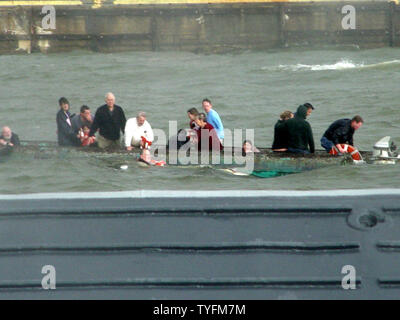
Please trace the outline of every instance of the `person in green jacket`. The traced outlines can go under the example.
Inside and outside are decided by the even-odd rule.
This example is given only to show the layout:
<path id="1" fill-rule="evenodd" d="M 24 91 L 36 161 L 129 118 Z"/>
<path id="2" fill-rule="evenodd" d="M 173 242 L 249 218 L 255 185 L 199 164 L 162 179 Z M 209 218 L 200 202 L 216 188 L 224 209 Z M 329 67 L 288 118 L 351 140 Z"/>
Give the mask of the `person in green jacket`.
<path id="1" fill-rule="evenodd" d="M 285 122 L 285 127 L 287 131 L 288 135 L 288 146 L 287 151 L 293 153 L 314 153 L 315 149 L 313 135 L 312 130 L 310 124 L 306 120 L 308 108 L 304 105 L 300 105 L 298 108 L 294 118 L 290 119 Z"/>

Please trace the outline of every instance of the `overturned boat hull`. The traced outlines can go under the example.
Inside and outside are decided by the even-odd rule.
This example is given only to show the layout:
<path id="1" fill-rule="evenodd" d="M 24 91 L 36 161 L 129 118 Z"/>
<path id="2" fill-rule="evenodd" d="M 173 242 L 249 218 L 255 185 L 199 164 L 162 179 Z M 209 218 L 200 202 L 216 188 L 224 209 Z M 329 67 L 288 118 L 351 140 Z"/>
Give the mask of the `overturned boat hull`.
<path id="1" fill-rule="evenodd" d="M 241 150 L 237 148 L 227 148 L 217 156 L 211 152 L 207 154 L 196 153 L 192 156 L 188 153 L 169 152 L 169 150 L 155 147 L 154 153 L 158 158 L 166 161 L 168 165 L 208 165 L 219 166 L 224 168 L 237 167 L 249 165 L 253 171 L 278 171 L 284 173 L 295 173 L 330 166 L 352 163 L 351 157 L 347 156 L 332 156 L 322 150 L 318 150 L 313 154 L 306 155 L 285 153 L 281 152 L 277 153 L 268 148 L 260 148 L 260 153 L 244 156 L 241 154 Z M 97 147 L 59 147 L 56 142 L 46 141 L 23 141 L 20 146 L 14 148 L 13 157 L 33 158 L 34 159 L 69 158 L 73 159 L 78 158 L 97 157 L 110 159 L 120 163 L 123 161 L 130 161 L 138 157 L 140 151 L 129 152 L 123 149 L 113 150 L 103 150 Z M 360 152 L 366 160 L 372 156 L 372 152 Z M 10 154 L 9 150 L 3 153 Z"/>

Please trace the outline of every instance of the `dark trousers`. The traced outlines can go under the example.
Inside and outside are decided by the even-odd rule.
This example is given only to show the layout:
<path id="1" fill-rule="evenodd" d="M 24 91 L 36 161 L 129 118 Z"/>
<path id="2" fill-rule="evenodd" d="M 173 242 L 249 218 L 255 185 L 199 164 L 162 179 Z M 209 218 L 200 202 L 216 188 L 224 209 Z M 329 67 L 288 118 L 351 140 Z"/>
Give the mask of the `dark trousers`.
<path id="1" fill-rule="evenodd" d="M 293 148 L 289 148 L 288 147 L 287 152 L 294 153 L 300 154 L 299 153 L 305 154 L 309 154 L 311 153 L 307 150 Z"/>
<path id="2" fill-rule="evenodd" d="M 335 146 L 333 142 L 329 140 L 324 136 L 323 136 L 320 141 L 321 142 L 321 146 L 328 152 L 330 152 L 331 148 Z"/>

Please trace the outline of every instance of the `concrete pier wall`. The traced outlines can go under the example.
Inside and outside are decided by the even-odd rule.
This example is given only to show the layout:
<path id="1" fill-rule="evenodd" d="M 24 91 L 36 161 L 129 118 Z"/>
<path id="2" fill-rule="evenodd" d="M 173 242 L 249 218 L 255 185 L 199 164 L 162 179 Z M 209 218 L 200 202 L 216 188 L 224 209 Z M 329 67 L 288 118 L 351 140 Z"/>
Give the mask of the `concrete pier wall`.
<path id="1" fill-rule="evenodd" d="M 88 2 L 74 1 L 0 1 L 0 53 L 58 52 L 79 49 L 107 52 L 134 50 L 145 51 L 178 50 L 197 52 L 226 52 L 247 49 L 262 50 L 286 47 L 356 46 L 363 48 L 370 48 L 400 45 L 400 6 L 393 2 L 373 2 L 369 1 L 337 2 L 326 1 L 320 2 L 244 2 L 195 3 L 178 3 L 168 3 L 131 1 L 104 1 L 97 0 Z M 346 14 L 341 11 L 346 4 L 355 8 L 355 29 L 343 30 L 342 21 Z M 54 5 L 56 29 L 44 29 L 42 21 L 48 14 L 41 11 L 44 5 Z"/>

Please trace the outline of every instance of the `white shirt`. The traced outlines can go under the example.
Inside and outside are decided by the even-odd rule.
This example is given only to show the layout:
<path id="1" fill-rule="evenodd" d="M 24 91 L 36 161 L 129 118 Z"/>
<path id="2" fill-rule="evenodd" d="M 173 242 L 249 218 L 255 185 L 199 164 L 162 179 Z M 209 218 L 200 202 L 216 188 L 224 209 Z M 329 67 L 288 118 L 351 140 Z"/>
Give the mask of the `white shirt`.
<path id="1" fill-rule="evenodd" d="M 153 131 L 149 123 L 145 120 L 143 125 L 140 126 L 139 127 L 135 116 L 135 118 L 131 118 L 126 122 L 125 129 L 125 146 L 127 147 L 131 146 L 132 142 L 132 140 L 136 142 L 140 142 L 141 140 L 141 136 L 144 136 L 147 140 L 152 142 L 154 140 L 154 136 Z"/>

